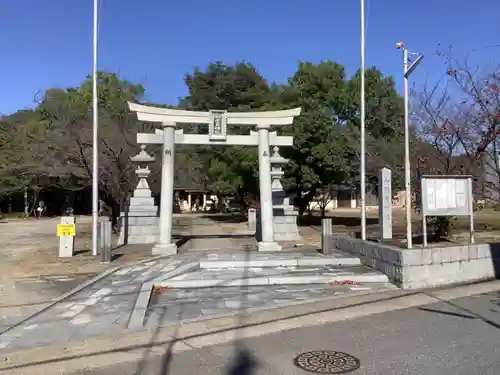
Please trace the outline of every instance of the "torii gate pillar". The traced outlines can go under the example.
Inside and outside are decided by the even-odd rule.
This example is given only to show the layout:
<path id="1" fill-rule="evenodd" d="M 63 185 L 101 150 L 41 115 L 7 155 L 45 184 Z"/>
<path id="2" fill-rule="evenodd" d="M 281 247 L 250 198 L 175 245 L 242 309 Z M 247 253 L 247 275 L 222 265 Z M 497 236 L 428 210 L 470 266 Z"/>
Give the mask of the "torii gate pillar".
<path id="1" fill-rule="evenodd" d="M 274 240 L 274 231 L 273 214 L 272 191 L 271 168 L 270 160 L 269 125 L 258 125 L 257 128 L 259 141 L 258 146 L 259 181 L 260 197 L 261 234 L 262 237 L 260 242 L 258 242 L 258 251 L 263 252 L 277 251 L 281 250 L 281 246 Z"/>
<path id="2" fill-rule="evenodd" d="M 176 122 L 162 122 L 163 134 L 162 160 L 161 183 L 160 214 L 160 223 L 159 221 L 160 231 L 159 240 L 152 249 L 152 254 L 173 255 L 177 253 L 177 245 L 172 242 L 173 200 L 174 183 L 175 149 L 175 132 Z"/>

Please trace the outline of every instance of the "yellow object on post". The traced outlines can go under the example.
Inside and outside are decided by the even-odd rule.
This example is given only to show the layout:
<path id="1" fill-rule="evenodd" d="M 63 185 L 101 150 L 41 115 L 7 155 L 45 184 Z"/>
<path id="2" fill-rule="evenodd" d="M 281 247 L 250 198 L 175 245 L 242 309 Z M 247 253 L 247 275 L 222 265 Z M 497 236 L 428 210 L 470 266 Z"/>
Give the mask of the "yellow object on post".
<path id="1" fill-rule="evenodd" d="M 57 236 L 60 237 L 72 237 L 76 236 L 76 231 L 75 224 L 57 224 Z"/>

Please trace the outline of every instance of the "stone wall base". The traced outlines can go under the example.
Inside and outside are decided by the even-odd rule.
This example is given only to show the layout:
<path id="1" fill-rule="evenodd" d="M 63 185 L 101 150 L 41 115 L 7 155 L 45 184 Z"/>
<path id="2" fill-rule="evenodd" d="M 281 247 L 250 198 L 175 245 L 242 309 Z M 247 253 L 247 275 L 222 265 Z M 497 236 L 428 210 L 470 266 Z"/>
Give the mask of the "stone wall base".
<path id="1" fill-rule="evenodd" d="M 358 256 L 363 264 L 386 274 L 392 282 L 404 289 L 415 289 L 437 287 L 461 283 L 486 280 L 500 277 L 500 244 L 475 244 L 455 246 L 409 249 L 403 249 L 392 246 L 345 236 L 332 236 L 332 243 L 333 247 L 342 251 Z"/>

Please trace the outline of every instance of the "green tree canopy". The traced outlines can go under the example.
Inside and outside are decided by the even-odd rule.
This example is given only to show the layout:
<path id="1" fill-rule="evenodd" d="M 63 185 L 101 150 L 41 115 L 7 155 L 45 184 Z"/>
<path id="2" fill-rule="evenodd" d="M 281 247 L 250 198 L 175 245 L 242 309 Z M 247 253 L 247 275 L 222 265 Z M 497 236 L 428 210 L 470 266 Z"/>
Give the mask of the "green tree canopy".
<path id="1" fill-rule="evenodd" d="M 294 195 L 296 203 L 302 212 L 313 197 L 335 185 L 354 189 L 359 185 L 360 129 L 359 71 L 352 77 L 348 77 L 343 66 L 333 61 L 324 61 L 317 64 L 300 62 L 295 73 L 283 84 L 269 83 L 251 63 L 243 62 L 232 65 L 216 62 L 203 69 L 196 69 L 184 76 L 189 94 L 179 102 L 177 108 L 205 111 L 212 109 L 235 111 L 262 111 L 302 107 L 302 113 L 292 125 L 278 129 L 282 134 L 294 136 L 294 147 L 281 149 L 280 153 L 289 160 L 283 182 L 287 191 Z M 90 186 L 92 179 L 92 77 L 88 76 L 79 86 L 71 88 L 55 88 L 47 90 L 35 110 L 19 112 L 0 121 L 0 178 L 2 191 L 14 191 L 42 184 L 78 189 Z M 127 101 L 140 102 L 145 93 L 144 86 L 120 78 L 114 73 L 98 72 L 100 188 L 109 204 L 116 210 L 125 202 L 135 183 L 134 165 L 129 158 L 137 153 L 136 135 L 138 131 L 152 132 L 155 125 L 137 121 L 136 115 L 128 110 Z M 242 199 L 258 197 L 259 187 L 256 148 L 227 146 L 193 146 L 185 145 L 176 151 L 176 181 L 184 188 L 204 187 L 222 197 L 236 195 Z M 402 127 L 403 120 L 402 101 L 395 88 L 394 81 L 375 68 L 366 70 L 366 95 L 367 169 L 371 183 L 375 184 L 379 167 L 386 166 L 393 168 L 396 181 L 402 175 L 401 164 L 403 156 Z M 159 154 L 151 177 L 153 190 L 159 191 Z M 207 133 L 207 127 L 199 124 L 185 124 L 184 132 Z M 248 134 L 251 128 L 232 126 L 227 131 L 233 134 Z M 150 146 L 149 152 L 157 152 L 159 147 Z M 176 107 L 163 104 L 147 103 L 162 107 Z"/>
<path id="2" fill-rule="evenodd" d="M 135 182 L 134 167 L 130 159 L 137 151 L 136 136 L 139 125 L 134 114 L 128 110 L 127 101 L 138 101 L 144 93 L 143 87 L 121 79 L 115 73 L 98 72 L 99 132 L 99 174 L 100 190 L 104 192 L 105 198 L 116 211 L 127 197 Z M 47 90 L 37 110 L 42 119 L 41 125 L 45 130 L 45 135 L 42 141 L 47 149 L 51 150 L 52 158 L 58 161 L 60 175 L 66 175 L 74 188 L 90 186 L 92 179 L 92 77 L 88 76 L 86 80 L 78 87 L 64 90 L 56 89 Z"/>
<path id="3" fill-rule="evenodd" d="M 193 73 L 185 75 L 185 81 L 190 94 L 180 102 L 182 107 L 195 110 L 202 110 L 219 109 L 233 111 L 243 111 L 262 110 L 272 102 L 273 92 L 265 80 L 250 63 L 238 63 L 234 66 L 226 65 L 221 62 L 217 62 L 209 65 L 205 71 L 196 68 Z M 205 184 L 208 189 L 221 196 L 237 194 L 243 199 L 248 195 L 254 196 L 258 192 L 257 172 L 256 167 L 257 163 L 256 150 L 249 148 L 231 146 L 211 147 L 199 147 L 195 150 L 191 148 L 191 152 L 197 152 L 206 172 Z M 236 134 L 248 134 L 250 128 L 232 126 L 227 131 Z M 206 133 L 207 129 L 201 126 L 196 126 L 196 132 Z"/>
<path id="4" fill-rule="evenodd" d="M 285 128 L 285 134 L 294 136 L 294 147 L 288 150 L 283 150 L 283 155 L 290 159 L 284 184 L 288 190 L 294 194 L 300 210 L 304 211 L 310 201 L 316 194 L 318 189 L 329 184 L 344 184 L 350 175 L 350 165 L 345 162 L 349 156 L 349 148 L 343 135 L 345 124 L 342 119 L 347 115 L 349 108 L 349 98 L 345 89 L 346 83 L 346 75 L 343 67 L 332 61 L 326 61 L 316 65 L 309 63 L 299 63 L 298 70 L 280 92 L 280 102 L 288 108 L 302 107 L 302 114 L 294 122 L 294 124 Z"/>

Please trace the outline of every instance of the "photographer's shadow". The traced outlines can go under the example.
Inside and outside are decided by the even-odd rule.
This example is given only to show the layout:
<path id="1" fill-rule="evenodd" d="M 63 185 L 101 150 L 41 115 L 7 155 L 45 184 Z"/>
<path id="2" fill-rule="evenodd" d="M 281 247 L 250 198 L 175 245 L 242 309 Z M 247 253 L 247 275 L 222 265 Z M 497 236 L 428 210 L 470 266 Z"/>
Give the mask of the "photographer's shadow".
<path id="1" fill-rule="evenodd" d="M 232 361 L 229 365 L 227 371 L 224 373 L 227 375 L 255 375 L 256 371 L 259 366 L 259 362 L 255 356 L 242 344 L 235 344 L 235 353 L 234 357 Z"/>

